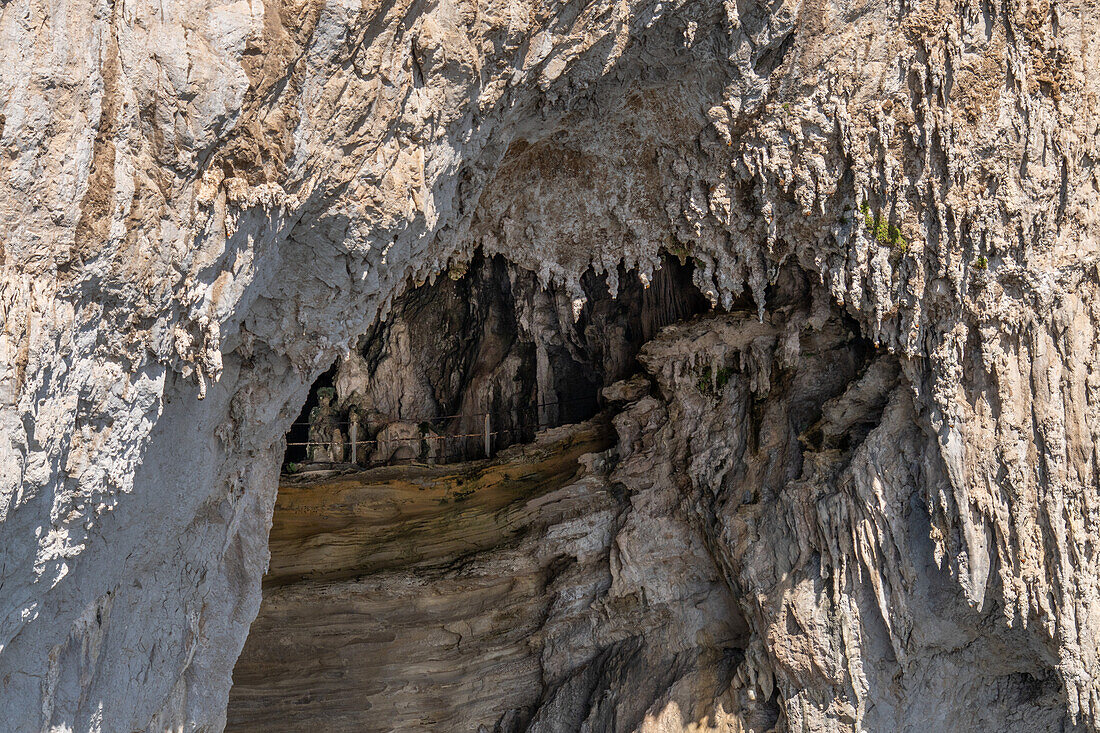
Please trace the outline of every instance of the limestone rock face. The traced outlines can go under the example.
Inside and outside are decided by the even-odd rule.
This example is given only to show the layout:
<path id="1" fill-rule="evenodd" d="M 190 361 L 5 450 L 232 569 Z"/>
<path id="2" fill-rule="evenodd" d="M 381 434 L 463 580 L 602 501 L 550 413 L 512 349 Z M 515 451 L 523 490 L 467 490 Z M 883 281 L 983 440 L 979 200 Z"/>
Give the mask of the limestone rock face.
<path id="1" fill-rule="evenodd" d="M 658 393 L 626 405 L 616 423 L 622 460 L 684 506 L 677 554 L 697 535 L 748 626 L 742 658 L 698 667 L 717 681 L 727 667 L 759 701 L 774 699 L 778 726 L 801 730 L 1052 729 L 1100 724 L 1100 568 L 1096 557 L 1100 206 L 1100 10 L 1095 3 L 723 2 L 712 0 L 352 2 L 348 0 L 93 0 L 81 3 L 0 1 L 0 696 L 7 730 L 218 730 L 224 725 L 234 664 L 258 609 L 284 437 L 316 376 L 353 347 L 404 291 L 469 263 L 478 247 L 583 302 L 582 274 L 603 273 L 615 293 L 621 268 L 649 281 L 664 252 L 693 261 L 695 286 L 732 319 L 687 323 L 642 351 Z M 583 685 L 552 688 L 528 723 L 548 730 L 578 722 Z M 592 680 L 619 674 L 613 706 L 630 694 L 638 649 L 620 645 L 595 665 Z M 694 677 L 675 698 L 707 706 Z M 623 586 L 661 589 L 663 581 L 642 576 Z M 661 731 L 687 725 L 688 718 L 657 717 Z M 732 314 L 751 295 L 755 313 Z"/>
<path id="2" fill-rule="evenodd" d="M 647 288 L 633 272 L 617 272 L 618 291 L 613 298 L 606 280 L 590 270 L 579 280 L 583 296 L 575 299 L 563 286 L 541 287 L 534 273 L 512 266 L 499 256 L 489 259 L 478 254 L 458 272 L 415 288 L 396 299 L 388 317 L 370 328 L 353 351 L 338 361 L 332 379 L 336 396 L 336 415 L 348 422 L 356 415 L 367 439 L 377 440 L 378 455 L 388 455 L 395 449 L 389 436 L 401 424 L 408 442 L 419 423 L 437 433 L 426 442 L 439 460 L 465 459 L 483 453 L 484 416 L 489 413 L 493 444 L 498 448 L 532 439 L 538 429 L 582 421 L 597 412 L 600 387 L 631 376 L 639 370 L 638 351 L 663 327 L 710 309 L 709 303 L 692 282 L 692 267 L 667 255 Z"/>

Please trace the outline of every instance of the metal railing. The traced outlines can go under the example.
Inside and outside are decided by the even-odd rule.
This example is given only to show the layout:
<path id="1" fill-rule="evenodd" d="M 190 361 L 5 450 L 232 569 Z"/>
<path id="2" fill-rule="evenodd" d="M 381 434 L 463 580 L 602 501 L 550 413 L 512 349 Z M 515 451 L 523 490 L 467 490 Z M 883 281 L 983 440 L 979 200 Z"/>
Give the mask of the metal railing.
<path id="1" fill-rule="evenodd" d="M 328 427 L 349 427 L 347 439 L 338 441 L 286 441 L 286 447 L 331 447 L 338 444 L 350 447 L 350 463 L 357 463 L 359 448 L 368 449 L 382 444 L 409 443 L 421 444 L 431 441 L 441 444 L 445 442 L 481 438 L 484 444 L 484 457 L 491 457 L 494 437 L 519 434 L 521 438 L 526 431 L 534 431 L 560 425 L 560 420 L 541 419 L 536 422 L 516 425 L 493 429 L 492 418 L 502 411 L 485 411 L 472 413 L 458 413 L 450 415 L 428 417 L 420 419 L 397 419 L 385 422 L 375 422 L 351 420 L 328 420 L 318 423 L 310 421 L 298 421 L 291 423 L 291 427 L 313 427 L 318 424 Z M 357 432 L 361 428 L 375 427 L 380 430 L 395 422 L 401 422 L 419 425 L 436 423 L 458 419 L 471 420 L 482 418 L 483 428 L 475 432 L 469 432 L 445 434 L 423 434 L 419 436 L 396 436 L 388 438 L 359 440 Z M 541 412 L 544 408 L 586 402 L 598 407 L 598 396 L 591 396 L 536 404 L 531 407 Z M 464 450 L 462 460 L 468 460 L 468 453 Z"/>

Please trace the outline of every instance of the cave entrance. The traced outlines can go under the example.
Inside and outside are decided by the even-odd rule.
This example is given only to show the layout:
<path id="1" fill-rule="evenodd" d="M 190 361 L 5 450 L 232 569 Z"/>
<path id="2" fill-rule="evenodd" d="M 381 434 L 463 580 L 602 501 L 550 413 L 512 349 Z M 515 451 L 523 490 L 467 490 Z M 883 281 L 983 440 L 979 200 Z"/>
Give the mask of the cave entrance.
<path id="1" fill-rule="evenodd" d="M 368 467 L 407 462 L 448 463 L 483 458 L 511 445 L 530 441 L 538 431 L 591 418 L 601 407 L 600 389 L 637 372 L 636 353 L 660 328 L 709 310 L 711 305 L 693 283 L 693 263 L 666 254 L 649 284 L 633 273 L 620 269 L 618 293 L 611 295 L 607 276 L 589 270 L 580 281 L 581 296 L 559 285 L 542 286 L 535 274 L 480 252 L 433 281 L 410 288 L 359 342 L 358 347 L 315 381 L 302 411 L 288 433 L 283 473 L 293 474 L 307 468 Z"/>
<path id="2" fill-rule="evenodd" d="M 459 729 L 459 713 L 491 718 L 504 708 L 503 730 L 519 725 L 539 683 L 537 627 L 558 576 L 571 587 L 599 589 L 608 576 L 609 547 L 585 554 L 583 562 L 541 556 L 534 549 L 565 533 L 598 543 L 630 499 L 607 480 L 583 481 L 585 456 L 606 455 L 616 441 L 601 390 L 642 371 L 636 355 L 663 327 L 712 310 L 693 282 L 693 264 L 667 255 L 647 286 L 635 273 L 619 270 L 617 298 L 610 294 L 606 276 L 589 271 L 576 289 L 541 284 L 536 276 L 502 259 L 479 253 L 438 278 L 407 290 L 348 354 L 317 380 L 291 432 L 270 535 L 270 565 L 263 581 L 263 602 L 234 670 L 228 713 L 229 731 L 322 728 L 328 730 Z M 359 430 L 354 462 L 349 436 L 353 423 Z M 488 447 L 483 433 L 487 415 L 491 427 Z"/>

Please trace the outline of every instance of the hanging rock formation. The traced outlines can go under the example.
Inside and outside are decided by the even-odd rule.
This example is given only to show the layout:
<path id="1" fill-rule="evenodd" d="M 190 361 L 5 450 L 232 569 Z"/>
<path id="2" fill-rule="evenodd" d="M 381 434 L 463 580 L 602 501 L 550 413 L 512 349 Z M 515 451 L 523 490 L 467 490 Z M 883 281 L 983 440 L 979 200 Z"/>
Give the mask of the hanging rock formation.
<path id="1" fill-rule="evenodd" d="M 561 287 L 541 288 L 534 274 L 512 266 L 499 256 L 489 260 L 476 255 L 457 272 L 414 289 L 397 299 L 387 318 L 370 328 L 354 351 L 339 360 L 331 378 L 336 410 L 324 389 L 316 390 L 319 411 L 315 415 L 309 400 L 302 416 L 319 434 L 334 435 L 325 425 L 334 420 L 343 426 L 356 419 L 368 447 L 377 444 L 378 458 L 391 457 L 404 440 L 403 456 L 450 460 L 481 455 L 486 414 L 496 448 L 531 439 L 538 429 L 581 421 L 596 412 L 600 387 L 633 375 L 640 368 L 636 358 L 641 346 L 665 326 L 711 308 L 692 282 L 692 267 L 667 256 L 645 287 L 634 273 L 617 273 L 620 288 L 613 298 L 605 278 L 588 271 L 580 280 L 583 298 L 574 298 Z"/>
<path id="2" fill-rule="evenodd" d="M 621 272 L 649 282 L 664 252 L 693 261 L 693 283 L 721 311 L 653 339 L 639 355 L 656 392 L 628 401 L 616 417 L 616 467 L 587 480 L 593 500 L 622 505 L 612 486 L 675 505 L 626 515 L 675 517 L 680 543 L 663 548 L 711 582 L 697 539 L 745 623 L 744 658 L 691 659 L 684 687 L 664 678 L 681 713 L 654 724 L 675 731 L 716 700 L 702 686 L 756 696 L 745 718 L 794 730 L 1053 730 L 1100 725 L 1100 566 L 1096 555 L 1100 242 L 1100 10 L 1094 2 L 835 3 L 692 0 L 543 4 L 512 0 L 379 3 L 313 0 L 51 3 L 0 1 L 0 696 L 7 730 L 216 730 L 224 726 L 234 665 L 258 610 L 284 437 L 318 375 L 359 341 L 405 292 L 468 264 L 478 248 L 583 303 L 590 270 L 618 293 Z M 607 641 L 593 661 L 584 689 L 608 691 L 606 709 L 582 696 L 558 667 L 524 703 L 531 727 L 630 726 L 663 695 L 628 678 L 637 654 L 654 663 L 680 644 L 674 633 L 650 651 Z M 623 593 L 661 588 L 659 576 L 622 574 L 663 563 L 637 556 L 616 570 Z"/>

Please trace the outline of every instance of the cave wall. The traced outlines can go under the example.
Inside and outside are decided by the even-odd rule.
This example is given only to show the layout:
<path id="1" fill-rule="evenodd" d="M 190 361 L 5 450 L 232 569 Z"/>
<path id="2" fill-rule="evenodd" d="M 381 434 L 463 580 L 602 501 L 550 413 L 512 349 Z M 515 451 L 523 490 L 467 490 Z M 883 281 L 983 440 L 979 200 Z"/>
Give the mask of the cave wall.
<path id="1" fill-rule="evenodd" d="M 686 725 L 715 715 L 743 719 L 729 689 L 745 627 L 732 595 L 667 483 L 634 481 L 628 490 L 612 477 L 618 462 L 613 427 L 604 415 L 591 422 L 550 430 L 531 443 L 502 452 L 495 462 L 434 467 L 383 467 L 361 474 L 286 480 L 280 488 L 271 540 L 272 566 L 264 582 L 264 601 L 233 675 L 228 731 L 323 728 L 330 731 L 493 730 L 633 729 L 663 712 Z"/>
<path id="2" fill-rule="evenodd" d="M 1067 715 L 1094 726 L 1097 714 L 1096 437 L 1097 267 L 1097 9 L 1094 3 L 717 3 L 709 0 L 545 5 L 512 1 L 369 4 L 315 0 L 63 3 L 11 0 L 0 5 L 0 543 L 0 689 L 11 730 L 218 729 L 223 723 L 233 663 L 257 610 L 282 440 L 313 382 L 407 287 L 484 248 L 581 297 L 580 278 L 591 266 L 614 282 L 620 265 L 648 277 L 664 249 L 679 248 L 695 259 L 698 289 L 726 307 L 747 291 L 766 313 L 766 291 L 785 260 L 796 260 L 874 343 L 899 356 L 906 379 L 922 470 L 913 474 L 934 566 L 916 565 L 911 585 L 941 569 L 943 582 L 910 595 L 961 603 L 1025 640 L 1014 645 L 1055 671 Z M 867 516 L 840 518 L 813 542 L 848 568 L 900 528 L 879 480 L 865 470 L 842 489 Z M 878 704 L 883 682 L 874 674 L 823 677 L 813 664 L 805 692 L 784 702 L 787 714 L 851 729 Z M 784 666 L 784 633 L 766 634 L 781 593 L 764 577 L 756 629 L 762 669 Z M 838 624 L 812 626 L 815 645 L 852 668 L 873 647 Z M 843 607 L 872 608 L 847 579 L 835 586 Z M 765 523 L 757 547 L 784 544 Z M 893 586 L 874 590 L 878 605 L 895 598 Z"/>

